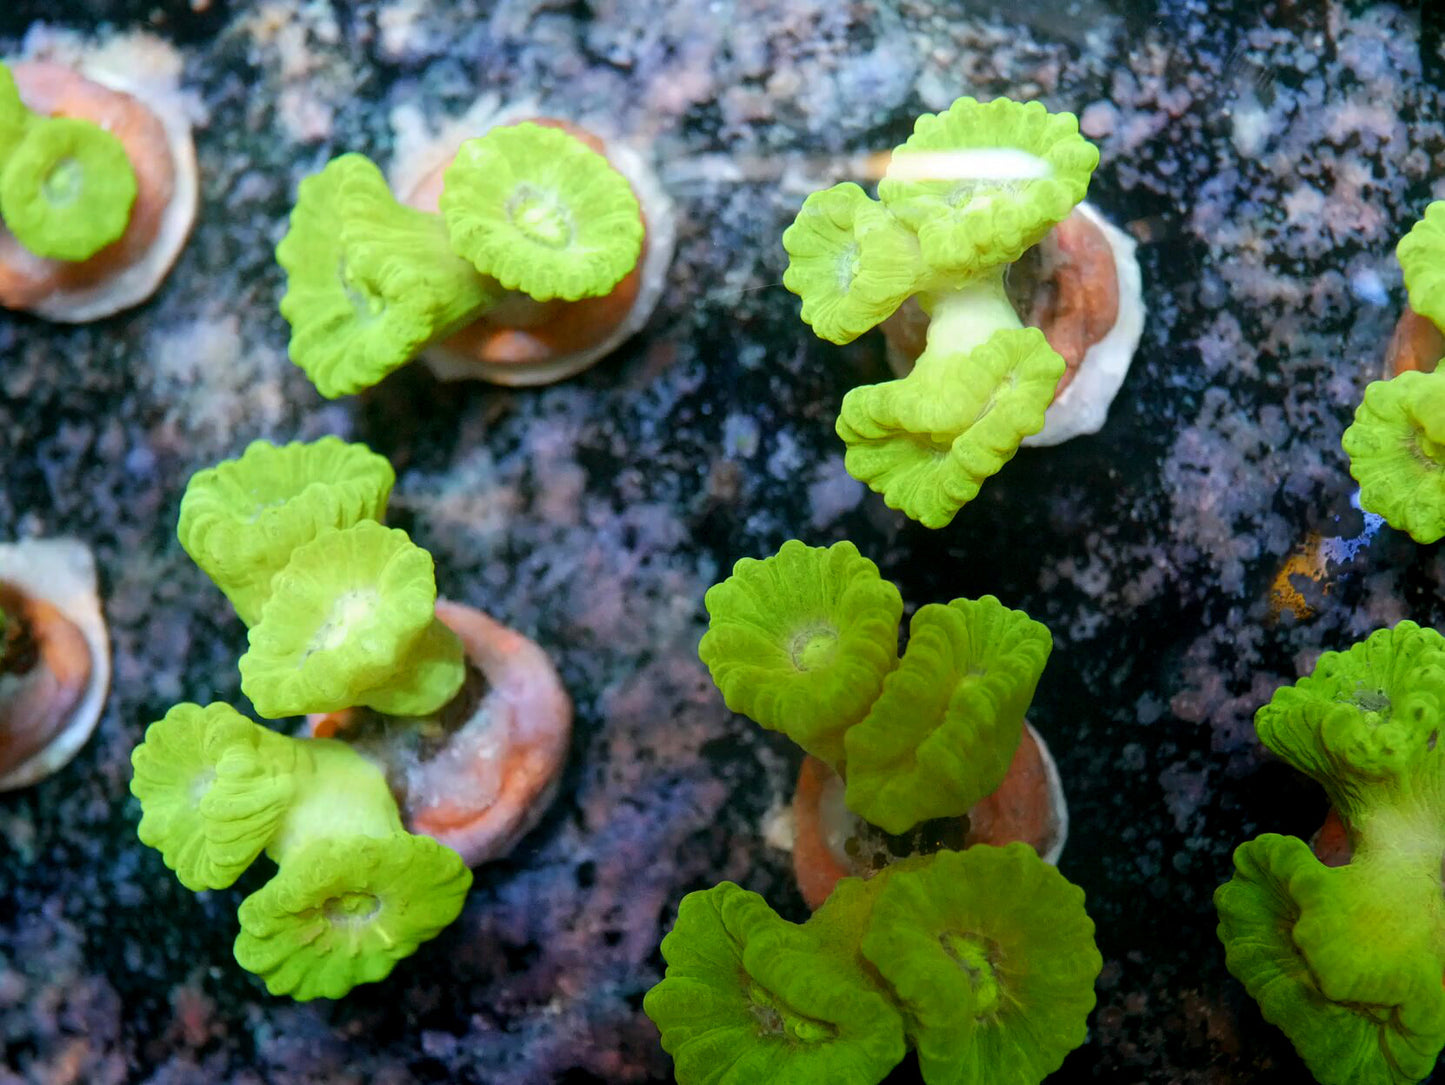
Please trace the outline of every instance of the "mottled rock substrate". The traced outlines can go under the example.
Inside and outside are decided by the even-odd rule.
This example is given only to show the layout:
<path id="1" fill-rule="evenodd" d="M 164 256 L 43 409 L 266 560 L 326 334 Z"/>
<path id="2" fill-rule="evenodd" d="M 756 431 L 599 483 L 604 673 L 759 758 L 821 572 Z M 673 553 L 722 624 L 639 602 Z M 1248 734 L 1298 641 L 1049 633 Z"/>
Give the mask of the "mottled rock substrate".
<path id="1" fill-rule="evenodd" d="M 1430 170 L 1445 154 L 1442 103 L 1412 18 L 1391 5 L 1169 1 L 1131 5 L 1027 3 L 605 0 L 394 0 L 345 8 L 304 0 L 200 4 L 73 3 L 179 39 L 198 112 L 203 204 L 198 230 L 159 296 L 140 310 L 80 329 L 0 315 L 0 536 L 77 534 L 96 547 L 116 651 L 116 686 L 97 736 L 64 773 L 0 805 L 0 1082 L 181 1085 L 665 1082 L 671 1069 L 639 1002 L 660 971 L 657 945 L 683 893 L 730 877 L 801 919 L 785 853 L 764 840 L 796 769 L 798 751 L 727 712 L 696 659 L 704 589 L 740 556 L 769 553 L 787 538 L 853 538 L 917 604 L 991 592 L 1049 624 L 1057 643 L 1031 718 L 1053 745 L 1073 808 L 1073 836 L 1061 867 L 1086 889 L 1106 961 L 1090 1038 L 1054 1080 L 1259 1083 L 1301 1079 L 1300 1063 L 1224 969 L 1210 899 L 1236 843 L 1265 829 L 1308 834 L 1325 810 L 1318 789 L 1260 752 L 1249 720 L 1274 687 L 1375 627 L 1405 617 L 1441 624 L 1445 553 L 1382 529 L 1280 611 L 1275 573 L 1296 549 L 1363 532 L 1339 440 L 1403 300 L 1393 243 L 1444 185 Z M 286 441 L 333 432 L 369 442 L 399 469 L 392 520 L 434 553 L 444 594 L 481 605 L 551 649 L 578 704 L 574 751 L 556 807 L 510 861 L 481 869 L 461 920 L 382 983 L 335 1004 L 276 1001 L 230 960 L 236 905 L 262 873 L 227 891 L 189 894 L 135 838 L 128 756 L 146 724 L 178 699 L 242 701 L 235 666 L 245 631 L 172 535 L 184 479 L 260 435 Z M 1104 155 L 1090 198 L 1140 238 L 1150 315 L 1135 367 L 1102 435 L 1022 454 L 943 532 L 910 525 L 844 474 L 831 420 L 846 389 L 886 375 L 876 335 L 840 349 L 813 339 L 781 283 L 780 235 L 806 191 L 848 175 L 853 154 L 900 142 L 913 116 L 964 93 L 1028 97 L 1078 112 Z M 663 304 L 643 336 L 583 378 L 539 391 L 439 386 L 413 367 L 361 398 L 326 404 L 286 359 L 274 247 L 299 179 L 345 149 L 383 161 L 484 96 L 527 99 L 648 148 L 680 208 L 680 248 Z M 0 17 L 0 55 L 19 51 L 33 3 Z"/>

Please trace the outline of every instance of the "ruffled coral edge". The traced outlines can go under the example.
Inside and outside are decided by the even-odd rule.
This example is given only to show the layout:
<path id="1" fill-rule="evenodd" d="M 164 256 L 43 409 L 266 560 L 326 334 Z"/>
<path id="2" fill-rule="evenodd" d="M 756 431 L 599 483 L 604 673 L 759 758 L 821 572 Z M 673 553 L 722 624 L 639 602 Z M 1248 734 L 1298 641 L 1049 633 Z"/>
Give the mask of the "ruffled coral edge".
<path id="1" fill-rule="evenodd" d="M 636 293 L 624 317 L 600 341 L 578 350 L 536 362 L 487 362 L 446 342 L 429 346 L 420 357 L 439 381 L 482 380 L 515 388 L 551 384 L 582 372 L 616 349 L 647 324 L 664 290 L 676 243 L 676 209 L 653 169 L 636 150 L 618 140 L 600 140 L 600 151 L 631 186 L 641 208 L 645 230 L 640 266 L 632 273 L 637 275 Z M 535 103 L 523 102 L 496 109 L 474 124 L 476 129 L 457 138 L 454 131 L 438 137 L 432 153 L 392 180 L 404 204 L 432 213 L 438 209 L 426 186 L 431 174 L 447 164 L 461 140 L 501 125 L 541 119 Z M 585 299 L 564 305 L 586 304 Z"/>

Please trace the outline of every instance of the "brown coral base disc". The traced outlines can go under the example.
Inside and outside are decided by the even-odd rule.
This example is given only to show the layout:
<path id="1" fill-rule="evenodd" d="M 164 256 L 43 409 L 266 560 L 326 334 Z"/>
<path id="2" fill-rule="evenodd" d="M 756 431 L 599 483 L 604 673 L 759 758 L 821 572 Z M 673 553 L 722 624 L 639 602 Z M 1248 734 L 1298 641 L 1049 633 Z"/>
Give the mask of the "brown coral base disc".
<path id="1" fill-rule="evenodd" d="M 0 664 L 0 777 L 8 774 L 42 750 L 62 732 L 84 696 L 92 673 L 91 653 L 81 630 L 49 602 L 23 594 L 13 585 L 0 581 L 0 607 L 19 628 L 19 632 L 8 631 L 9 653 Z"/>
<path id="2" fill-rule="evenodd" d="M 1064 358 L 1066 369 L 1055 391 L 1055 399 L 1070 385 L 1089 348 L 1105 338 L 1119 317 L 1119 284 L 1113 251 L 1103 230 L 1084 213 L 1075 210 L 1009 270 L 1008 293 L 1025 326 L 1040 328 L 1052 348 Z M 929 319 L 914 296 L 880 325 L 889 345 L 899 359 L 911 365 L 925 350 Z"/>
<path id="3" fill-rule="evenodd" d="M 470 867 L 505 855 L 540 819 L 551 801 L 571 741 L 572 705 L 549 658 L 537 644 L 475 608 L 438 599 L 435 615 L 461 639 L 468 661 L 485 681 L 479 701 L 466 719 L 458 719 L 434 749 L 432 739 L 419 739 L 419 728 L 388 722 L 374 729 L 365 724 L 366 709 L 310 717 L 308 724 L 313 737 L 340 737 L 383 766 L 410 831 L 426 835 L 455 850 Z M 431 720 L 446 720 L 446 708 Z"/>
<path id="4" fill-rule="evenodd" d="M 1397 323 L 1387 346 L 1384 376 L 1388 378 L 1407 371 L 1433 372 L 1445 352 L 1445 337 L 1433 322 L 1407 306 Z"/>
<path id="5" fill-rule="evenodd" d="M 961 848 L 978 844 L 1001 845 L 1015 841 L 1028 843 L 1043 856 L 1053 850 L 1061 829 L 1061 812 L 1055 809 L 1055 788 L 1045 755 L 1031 728 L 1026 728 L 1000 788 L 974 806 L 958 824 Z M 820 907 L 841 878 L 870 874 L 858 863 L 846 861 L 827 839 L 825 806 L 829 789 L 836 786 L 837 777 L 831 767 L 810 755 L 801 766 L 793 803 L 794 830 L 793 867 L 800 891 L 811 910 Z"/>

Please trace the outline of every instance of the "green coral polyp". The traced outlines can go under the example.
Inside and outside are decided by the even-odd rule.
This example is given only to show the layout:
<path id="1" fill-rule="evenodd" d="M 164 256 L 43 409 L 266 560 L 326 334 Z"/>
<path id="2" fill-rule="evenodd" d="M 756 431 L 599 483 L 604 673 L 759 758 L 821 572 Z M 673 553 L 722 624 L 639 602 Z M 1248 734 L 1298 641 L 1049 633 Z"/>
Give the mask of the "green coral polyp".
<path id="1" fill-rule="evenodd" d="M 308 842 L 280 859 L 281 869 L 273 879 L 242 903 L 239 913 L 241 931 L 235 942 L 235 957 L 242 966 L 264 978 L 269 993 L 304 1000 L 342 997 L 358 984 L 381 981 L 402 960 L 458 917 L 472 878 L 458 855 L 429 838 L 398 832 L 385 837 L 328 836 Z"/>
<path id="2" fill-rule="evenodd" d="M 968 354 L 925 354 L 907 378 L 856 388 L 846 394 L 835 429 L 846 445 L 845 465 L 850 474 L 884 496 L 885 503 L 930 527 L 943 528 L 1016 453 L 1024 436 L 1039 432 L 1065 363 L 1035 328 L 1002 328 Z"/>
<path id="3" fill-rule="evenodd" d="M 262 716 L 273 717 L 310 712 L 334 711 L 359 704 L 387 703 L 393 686 L 409 687 L 414 675 L 402 672 L 407 664 L 428 669 L 427 647 L 445 656 L 416 706 L 422 715 L 437 710 L 456 693 L 465 675 L 456 636 L 440 626 L 434 614 L 436 591 L 431 557 L 400 531 L 366 520 L 342 529 L 327 529 L 291 553 L 257 622 L 248 633 L 249 649 L 240 661 L 243 688 Z"/>
<path id="4" fill-rule="evenodd" d="M 920 116 L 910 139 L 895 150 L 875 202 L 856 185 L 844 183 L 810 195 L 782 239 L 790 258 L 783 284 L 803 298 L 802 317 L 820 337 L 844 344 L 889 316 L 912 294 L 930 318 L 927 345 L 907 378 L 853 390 L 845 398 L 835 429 L 847 446 L 846 470 L 884 496 L 885 503 L 930 527 L 942 528 L 1016 452 L 1023 438 L 1039 432 L 1066 365 L 1038 331 L 1023 328 L 1003 289 L 1006 268 L 1069 214 L 1086 193 L 1099 152 L 1080 136 L 1073 114 L 1051 114 L 1040 104 L 997 99 L 984 104 L 965 96 L 941 114 Z"/>
<path id="5" fill-rule="evenodd" d="M 783 285 L 802 298 L 801 318 L 822 338 L 843 345 L 890 316 L 920 285 L 921 266 L 917 239 L 856 185 L 848 181 L 808 196 L 792 225 L 783 233 L 783 244 L 790 257 Z"/>
<path id="6" fill-rule="evenodd" d="M 67 117 L 31 117 L 4 160 L 0 172 L 0 218 L 23 246 L 40 257 L 73 262 L 86 261 L 126 232 L 137 193 L 136 176 L 121 141 L 94 123 Z"/>
<path id="7" fill-rule="evenodd" d="M 389 462 L 361 444 L 351 444 L 333 436 L 308 443 L 295 442 L 279 447 L 265 441 L 253 441 L 241 456 L 193 474 L 183 495 L 177 534 L 184 549 L 224 592 L 248 627 L 258 622 L 275 576 L 284 567 L 294 549 L 314 539 L 321 531 L 384 518 L 395 477 Z"/>
<path id="8" fill-rule="evenodd" d="M 398 962 L 457 918 L 472 878 L 460 856 L 432 840 L 407 833 L 382 772 L 341 741 L 287 738 L 247 720 L 227 704 L 179 705 L 147 729 L 145 741 L 134 751 L 131 790 L 143 806 L 139 834 L 191 890 L 230 886 L 263 851 L 280 867 L 275 876 L 242 903 L 235 955 L 239 964 L 264 978 L 269 991 L 299 999 L 343 997 L 356 984 L 382 980 Z"/>
<path id="9" fill-rule="evenodd" d="M 1430 373 L 1407 371 L 1389 380 L 1372 382 L 1367 388 L 1352 425 L 1344 433 L 1341 444 L 1350 457 L 1350 472 L 1361 485 L 1361 506 L 1384 517 L 1389 524 L 1410 534 L 1417 542 L 1428 544 L 1445 537 L 1445 368 Z"/>
<path id="10" fill-rule="evenodd" d="M 334 158 L 321 172 L 302 181 L 287 233 L 275 253 L 288 278 L 280 307 L 292 330 L 288 353 L 327 398 L 353 393 L 378 382 L 426 347 L 475 319 L 496 301 L 499 291 L 452 251 L 442 218 L 404 206 L 394 199 L 380 170 L 364 156 L 352 153 Z"/>
<path id="11" fill-rule="evenodd" d="M 680 1084 L 747 1085 L 774 1082 L 802 1085 L 875 1085 L 905 1054 L 902 1017 L 859 958 L 826 952 L 811 929 L 782 921 L 761 897 L 728 882 L 683 898 L 673 930 L 662 940 L 667 976 L 644 997 L 644 1009 L 661 1030 L 663 1047 L 673 1056 Z"/>
<path id="12" fill-rule="evenodd" d="M 132 793 L 142 801 L 144 813 L 137 832 L 142 842 L 156 848 L 184 886 L 195 891 L 229 887 L 256 858 L 278 828 L 291 797 L 294 755 L 283 739 L 237 714 L 225 704 L 199 705 L 179 704 L 148 729 L 146 742 L 133 751 Z"/>
<path id="13" fill-rule="evenodd" d="M 679 1085 L 713 1082 L 741 1085 L 876 1085 L 904 1055 L 899 1028 L 914 1047 L 927 1085 L 1035 1085 L 1085 1039 L 1085 1021 L 1094 1004 L 1093 985 L 1102 965 L 1080 891 L 1024 844 L 904 859 L 870 880 L 847 879 L 801 928 L 780 920 L 761 898 L 730 883 L 684 897 L 675 926 L 662 943 L 667 975 L 644 999 L 644 1009 L 661 1030 L 663 1047 L 674 1056 Z"/>
<path id="14" fill-rule="evenodd" d="M 558 129 L 529 122 L 496 128 L 463 144 L 445 174 L 440 206 L 454 248 L 480 272 L 541 302 L 555 298 L 571 301 L 609 294 L 635 266 L 641 253 L 644 232 L 640 207 L 628 181 L 601 156 L 575 137 Z"/>
<path id="15" fill-rule="evenodd" d="M 765 728 L 784 731 L 807 751 L 834 765 L 842 764 L 844 731 L 865 715 L 882 686 L 884 676 L 897 664 L 897 636 L 903 601 L 895 586 L 880 577 L 876 566 L 845 541 L 820 549 L 789 539 L 773 558 L 739 560 L 728 580 L 708 590 L 705 601 L 711 620 L 698 650 L 730 708 L 748 716 Z"/>
<path id="16" fill-rule="evenodd" d="M 1445 910 L 1441 907 L 1440 882 L 1445 839 L 1440 803 L 1445 791 L 1445 752 L 1437 743 L 1445 716 L 1445 636 L 1407 621 L 1375 633 L 1346 651 L 1323 653 L 1312 674 L 1281 690 L 1256 714 L 1256 729 L 1266 746 L 1322 784 L 1350 835 L 1351 857 L 1347 865 L 1328 868 L 1297 838 L 1265 834 L 1235 851 L 1235 875 L 1215 895 L 1227 966 L 1257 1000 L 1265 1017 L 1283 1030 L 1322 1085 L 1383 1085 L 1418 1081 L 1429 1073 L 1445 1043 Z"/>
<path id="17" fill-rule="evenodd" d="M 1428 206 L 1423 216 L 1397 245 L 1396 254 L 1402 269 L 1411 307 L 1439 327 L 1445 327 L 1445 201 L 1435 201 Z"/>
<path id="18" fill-rule="evenodd" d="M 850 809 L 891 834 L 901 834 L 926 819 L 960 816 L 1001 784 L 1020 740 L 1025 716 L 1053 643 L 1047 629 L 1020 611 L 1009 610 L 992 596 L 974 600 L 954 600 L 946 606 L 930 604 L 920 608 L 911 622 L 909 642 L 899 667 L 884 680 L 882 692 L 866 717 L 846 733 L 846 803 Z"/>
<path id="19" fill-rule="evenodd" d="M 1076 117 L 1068 113 L 1051 114 L 1038 102 L 1019 103 L 1002 97 L 986 103 L 964 96 L 942 113 L 919 116 L 911 137 L 896 150 L 879 188 L 880 201 L 901 221 L 917 232 L 924 260 L 932 269 L 974 274 L 1015 261 L 1068 214 L 1084 197 L 1099 156 L 1097 150 L 1079 135 Z"/>

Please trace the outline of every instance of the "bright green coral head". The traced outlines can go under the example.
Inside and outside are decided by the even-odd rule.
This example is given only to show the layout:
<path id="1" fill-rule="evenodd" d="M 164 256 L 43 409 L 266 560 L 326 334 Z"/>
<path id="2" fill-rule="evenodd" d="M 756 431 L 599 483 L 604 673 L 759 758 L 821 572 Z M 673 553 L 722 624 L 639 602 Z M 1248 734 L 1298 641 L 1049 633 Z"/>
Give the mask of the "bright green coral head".
<path id="1" fill-rule="evenodd" d="M 494 301 L 498 291 L 451 250 L 442 218 L 401 205 L 393 197 L 380 170 L 364 156 L 352 153 L 336 157 L 319 173 L 302 180 L 286 233 L 275 252 L 288 280 L 279 308 L 292 328 L 287 353 L 328 399 L 372 386 L 433 342 L 464 326 Z"/>
<path id="2" fill-rule="evenodd" d="M 1051 113 L 1039 102 L 1019 103 L 1003 97 L 985 103 L 963 96 L 942 113 L 920 115 L 909 139 L 897 149 L 879 186 L 879 199 L 894 216 L 918 235 L 923 261 L 934 272 L 974 274 L 1015 261 L 1083 200 L 1099 155 L 1097 149 L 1081 137 L 1073 113 Z"/>
<path id="3" fill-rule="evenodd" d="M 660 1029 L 663 1048 L 673 1056 L 679 1085 L 877 1085 L 906 1053 L 902 1018 L 858 956 L 830 952 L 808 927 L 783 921 L 759 895 L 727 882 L 683 898 L 673 930 L 661 942 L 667 976 L 647 993 L 643 1009 Z"/>
<path id="4" fill-rule="evenodd" d="M 885 675 L 895 667 L 902 600 L 896 586 L 880 577 L 876 566 L 847 541 L 818 549 L 790 539 L 774 556 L 761 560 L 741 558 L 728 579 L 708 590 L 705 600 L 711 622 L 698 650 L 730 708 L 746 715 L 765 728 L 784 731 L 808 752 L 836 766 L 842 765 L 844 732 L 864 716 L 879 693 Z"/>
<path id="5" fill-rule="evenodd" d="M 181 505 L 177 535 L 184 549 L 224 592 L 248 627 L 259 621 L 275 575 L 285 567 L 295 549 L 315 538 L 320 531 L 384 517 L 395 477 L 389 462 L 365 446 L 328 436 L 310 443 L 294 442 L 279 447 L 265 440 L 253 441 L 239 457 L 198 472 L 189 480 Z"/>
<path id="6" fill-rule="evenodd" d="M 85 261 L 125 234 L 137 193 L 136 177 L 123 145 L 113 134 L 88 121 L 66 117 L 31 117 L 18 132 L 13 124 L 0 131 L 0 144 L 9 139 L 13 144 L 0 165 L 0 218 L 23 246 L 40 257 L 72 262 Z M 5 88 L 0 87 L 0 99 L 6 98 Z M 7 109 L 0 101 L 0 115 Z"/>
<path id="7" fill-rule="evenodd" d="M 263 977 L 270 993 L 302 1000 L 342 997 L 358 984 L 383 980 L 398 962 L 457 919 L 473 877 L 457 853 L 431 839 L 398 831 L 386 837 L 340 836 L 318 838 L 285 859 L 275 877 L 240 905 L 241 930 L 233 949 L 241 966 Z"/>
<path id="8" fill-rule="evenodd" d="M 432 557 L 402 532 L 366 519 L 342 530 L 327 529 L 296 550 L 275 580 L 272 594 L 248 635 L 249 649 L 239 662 L 243 688 L 261 715 L 271 717 L 336 710 L 365 704 L 391 714 L 424 715 L 439 709 L 455 694 L 465 675 L 460 641 L 434 618 L 436 590 Z"/>
<path id="9" fill-rule="evenodd" d="M 260 854 L 281 823 L 294 789 L 295 743 L 246 719 L 225 703 L 178 705 L 147 728 L 145 739 L 132 753 L 133 775 L 130 788 L 143 807 L 138 832 L 140 841 L 159 850 L 166 866 L 174 870 L 182 884 L 193 890 L 229 887 Z"/>
<path id="10" fill-rule="evenodd" d="M 1350 457 L 1350 473 L 1361 485 L 1360 501 L 1363 508 L 1382 515 L 1391 526 L 1408 532 L 1418 543 L 1430 544 L 1445 536 L 1445 367 L 1430 373 L 1409 370 L 1388 380 L 1372 382 L 1367 388 L 1352 425 L 1344 433 L 1341 444 Z"/>
<path id="11" fill-rule="evenodd" d="M 608 294 L 634 268 L 640 256 L 644 233 L 640 207 L 628 181 L 604 157 L 573 136 L 556 128 L 529 122 L 496 128 L 463 144 L 445 174 L 440 204 L 454 247 L 482 273 L 541 302 L 557 297 L 569 301 Z"/>
<path id="12" fill-rule="evenodd" d="M 1445 200 L 1430 203 L 1422 217 L 1398 244 L 1396 251 L 1403 273 L 1411 308 L 1429 319 L 1438 327 L 1445 328 Z"/>

